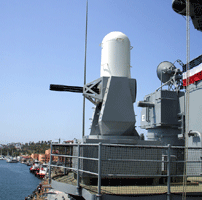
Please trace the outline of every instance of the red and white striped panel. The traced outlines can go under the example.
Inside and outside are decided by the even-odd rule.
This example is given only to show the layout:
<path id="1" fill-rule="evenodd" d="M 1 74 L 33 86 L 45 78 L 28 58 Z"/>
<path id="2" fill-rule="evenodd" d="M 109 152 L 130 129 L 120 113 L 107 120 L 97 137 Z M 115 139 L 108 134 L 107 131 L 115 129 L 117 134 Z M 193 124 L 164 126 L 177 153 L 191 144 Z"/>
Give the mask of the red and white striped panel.
<path id="1" fill-rule="evenodd" d="M 195 67 L 192 69 L 188 71 L 183 73 L 183 86 L 187 86 L 188 84 L 192 84 L 198 81 L 202 80 L 202 62 L 201 64 L 196 67 Z M 189 77 L 189 80 L 187 80 L 187 77 Z"/>

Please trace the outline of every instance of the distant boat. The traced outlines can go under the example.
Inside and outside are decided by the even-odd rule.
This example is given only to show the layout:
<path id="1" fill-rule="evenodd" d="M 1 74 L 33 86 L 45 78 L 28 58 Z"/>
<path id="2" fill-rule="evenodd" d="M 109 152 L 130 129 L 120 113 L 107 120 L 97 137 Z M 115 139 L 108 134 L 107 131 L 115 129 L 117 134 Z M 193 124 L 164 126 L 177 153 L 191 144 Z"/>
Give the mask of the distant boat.
<path id="1" fill-rule="evenodd" d="M 44 178 L 46 175 L 48 171 L 48 164 L 42 164 L 40 167 L 39 172 L 36 172 L 35 176 L 37 176 L 39 178 Z"/>
<path id="2" fill-rule="evenodd" d="M 4 160 L 4 156 L 2 154 L 2 150 L 1 148 L 1 153 L 0 160 Z"/>
<path id="3" fill-rule="evenodd" d="M 10 163 L 17 163 L 18 162 L 17 158 L 16 158 L 11 157 L 7 159 L 7 162 Z"/>
<path id="4" fill-rule="evenodd" d="M 28 160 L 25 164 L 28 166 L 31 166 L 32 164 L 32 162 Z"/>
<path id="5" fill-rule="evenodd" d="M 30 169 L 30 172 L 35 173 L 39 172 L 40 164 L 41 163 L 37 160 L 35 161 L 34 162 Z"/>

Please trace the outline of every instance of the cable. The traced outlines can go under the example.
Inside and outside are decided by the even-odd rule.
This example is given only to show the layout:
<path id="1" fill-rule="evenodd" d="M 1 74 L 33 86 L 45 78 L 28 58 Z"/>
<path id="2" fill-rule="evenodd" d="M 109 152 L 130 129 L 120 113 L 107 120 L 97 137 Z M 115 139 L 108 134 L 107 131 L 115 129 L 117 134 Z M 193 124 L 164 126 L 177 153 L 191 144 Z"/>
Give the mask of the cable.
<path id="1" fill-rule="evenodd" d="M 185 118 L 186 122 L 185 131 L 185 141 L 184 158 L 184 165 L 183 182 L 183 190 L 182 199 L 185 200 L 186 200 L 186 193 L 187 175 L 187 167 L 188 149 L 188 141 L 189 123 L 189 83 L 190 71 L 189 67 L 190 57 L 190 4 L 189 0 L 186 0 L 186 64 L 186 78 L 187 76 L 186 83 L 186 94 L 185 106 L 186 104 L 185 111 Z"/>

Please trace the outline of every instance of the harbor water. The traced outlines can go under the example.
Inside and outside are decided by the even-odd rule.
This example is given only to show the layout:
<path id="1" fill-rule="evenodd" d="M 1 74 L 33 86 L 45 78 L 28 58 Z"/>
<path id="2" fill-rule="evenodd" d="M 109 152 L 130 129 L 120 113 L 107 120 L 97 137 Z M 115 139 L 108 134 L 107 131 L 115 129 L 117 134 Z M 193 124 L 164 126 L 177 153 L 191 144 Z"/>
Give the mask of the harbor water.
<path id="1" fill-rule="evenodd" d="M 38 184 L 42 181 L 33 175 L 35 174 L 30 173 L 29 170 L 29 166 L 19 163 L 8 163 L 4 160 L 0 160 L 0 200 L 23 200 L 35 190 L 38 185 Z"/>

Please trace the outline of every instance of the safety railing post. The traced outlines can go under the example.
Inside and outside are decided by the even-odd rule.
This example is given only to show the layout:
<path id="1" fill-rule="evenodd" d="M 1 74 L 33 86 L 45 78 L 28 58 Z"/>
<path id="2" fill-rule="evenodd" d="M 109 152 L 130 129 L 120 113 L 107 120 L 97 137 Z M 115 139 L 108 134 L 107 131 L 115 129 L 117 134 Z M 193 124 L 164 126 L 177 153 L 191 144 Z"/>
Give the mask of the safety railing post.
<path id="1" fill-rule="evenodd" d="M 50 155 L 49 168 L 49 184 L 51 184 L 51 170 L 52 156 L 52 148 L 53 150 L 52 144 L 52 140 L 51 142 L 51 150 Z"/>
<path id="2" fill-rule="evenodd" d="M 171 155 L 170 157 L 171 146 L 172 145 L 168 144 L 167 159 L 167 200 L 170 200 L 171 198 L 170 188 L 171 180 Z"/>
<path id="3" fill-rule="evenodd" d="M 80 197 L 80 175 L 79 171 L 80 165 L 80 157 L 79 159 L 80 155 L 80 144 L 78 144 L 78 153 L 77 166 L 77 192 Z"/>
<path id="4" fill-rule="evenodd" d="M 70 146 L 70 156 L 73 156 L 73 149 L 72 151 L 73 147 L 74 146 Z M 72 158 L 69 158 L 69 167 L 72 167 Z"/>
<path id="5" fill-rule="evenodd" d="M 66 166 L 66 160 L 67 162 L 66 156 L 64 159 L 64 168 L 65 166 L 64 170 L 64 174 L 66 174 L 67 171 Z M 65 155 L 67 154 L 67 147 L 65 147 Z"/>
<path id="6" fill-rule="evenodd" d="M 102 149 L 102 145 L 103 144 L 99 143 L 98 150 L 98 191 L 97 195 L 96 195 L 98 200 L 101 200 L 101 176 L 102 178 L 101 173 L 101 159 L 102 155 L 100 154 L 102 154 L 101 147 Z"/>

